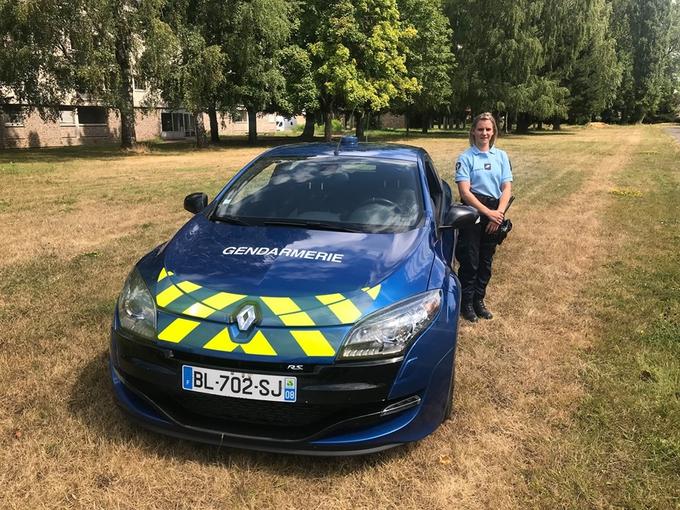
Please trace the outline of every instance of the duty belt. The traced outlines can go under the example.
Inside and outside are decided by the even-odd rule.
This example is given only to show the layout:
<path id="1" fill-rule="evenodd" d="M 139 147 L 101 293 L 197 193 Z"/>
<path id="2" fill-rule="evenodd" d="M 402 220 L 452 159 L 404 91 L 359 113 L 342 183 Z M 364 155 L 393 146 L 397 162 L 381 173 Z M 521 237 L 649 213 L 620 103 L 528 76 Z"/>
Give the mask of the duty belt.
<path id="1" fill-rule="evenodd" d="M 499 203 L 499 199 L 485 195 L 476 193 L 473 192 L 473 195 L 484 205 L 489 208 L 494 209 L 498 207 Z"/>

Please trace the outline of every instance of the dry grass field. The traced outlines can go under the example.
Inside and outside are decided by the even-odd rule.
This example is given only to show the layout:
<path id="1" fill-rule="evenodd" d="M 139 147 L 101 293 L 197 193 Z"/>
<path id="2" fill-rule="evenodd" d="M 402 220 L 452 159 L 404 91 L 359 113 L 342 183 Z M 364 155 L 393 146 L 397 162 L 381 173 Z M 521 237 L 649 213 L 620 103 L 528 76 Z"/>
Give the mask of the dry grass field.
<path id="1" fill-rule="evenodd" d="M 585 508 L 680 508 L 680 307 L 679 228 L 680 148 L 660 126 L 569 128 L 563 132 L 507 137 L 498 143 L 513 157 L 516 201 L 510 214 L 516 228 L 499 250 L 487 301 L 497 318 L 477 325 L 464 324 L 460 332 L 454 419 L 419 444 L 363 458 L 305 458 L 218 448 L 161 437 L 128 423 L 111 398 L 106 364 L 110 321 L 116 297 L 133 262 L 166 239 L 189 217 L 181 208 L 184 195 L 201 190 L 213 195 L 229 177 L 262 149 L 224 147 L 197 152 L 185 147 L 162 146 L 127 155 L 113 148 L 0 152 L 0 503 L 0 508 L 316 509 Z M 451 181 L 455 157 L 467 146 L 465 137 L 411 137 L 406 142 L 427 148 L 444 177 Z"/>

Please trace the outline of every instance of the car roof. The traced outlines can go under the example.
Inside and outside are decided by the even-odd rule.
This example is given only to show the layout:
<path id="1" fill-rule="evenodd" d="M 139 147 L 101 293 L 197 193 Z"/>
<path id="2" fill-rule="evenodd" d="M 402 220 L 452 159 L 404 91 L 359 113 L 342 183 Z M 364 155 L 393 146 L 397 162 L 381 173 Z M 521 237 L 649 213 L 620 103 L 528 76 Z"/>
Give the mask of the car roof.
<path id="1" fill-rule="evenodd" d="M 270 150 L 265 155 L 269 157 L 302 156 L 312 157 L 317 156 L 346 156 L 390 159 L 410 161 L 416 161 L 426 153 L 422 148 L 399 144 L 356 142 L 345 143 L 344 137 L 340 144 L 336 143 L 304 143 L 283 145 Z"/>

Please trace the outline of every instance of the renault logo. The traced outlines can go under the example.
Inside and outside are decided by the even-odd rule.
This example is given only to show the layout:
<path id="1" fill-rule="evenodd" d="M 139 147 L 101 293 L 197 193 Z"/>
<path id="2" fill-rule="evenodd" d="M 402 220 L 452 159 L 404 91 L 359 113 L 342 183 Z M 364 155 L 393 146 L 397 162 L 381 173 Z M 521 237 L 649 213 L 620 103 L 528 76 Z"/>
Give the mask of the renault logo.
<path id="1" fill-rule="evenodd" d="M 246 305 L 240 310 L 236 316 L 237 323 L 239 330 L 244 332 L 250 329 L 250 328 L 256 320 L 257 318 L 255 307 L 252 305 Z"/>

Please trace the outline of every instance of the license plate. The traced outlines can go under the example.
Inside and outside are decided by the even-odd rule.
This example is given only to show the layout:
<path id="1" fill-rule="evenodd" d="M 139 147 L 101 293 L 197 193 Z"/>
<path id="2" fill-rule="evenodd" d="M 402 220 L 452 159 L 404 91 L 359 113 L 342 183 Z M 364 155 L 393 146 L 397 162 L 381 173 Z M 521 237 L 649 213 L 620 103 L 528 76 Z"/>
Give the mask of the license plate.
<path id="1" fill-rule="evenodd" d="M 219 370 L 183 365 L 182 370 L 182 386 L 184 390 L 236 398 L 283 402 L 295 402 L 297 395 L 297 377 L 279 376 Z"/>

